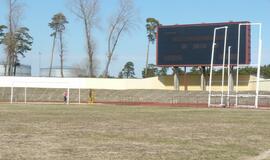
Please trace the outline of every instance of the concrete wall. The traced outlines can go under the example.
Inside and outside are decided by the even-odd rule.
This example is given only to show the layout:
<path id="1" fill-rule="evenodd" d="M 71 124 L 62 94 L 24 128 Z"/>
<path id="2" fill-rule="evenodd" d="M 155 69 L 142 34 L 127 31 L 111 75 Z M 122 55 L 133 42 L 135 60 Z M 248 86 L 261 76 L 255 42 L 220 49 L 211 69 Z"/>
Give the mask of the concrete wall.
<path id="1" fill-rule="evenodd" d="M 261 91 L 270 91 L 270 79 L 261 79 L 260 82 L 260 86 L 259 84 L 260 90 Z M 249 84 L 249 88 L 252 90 L 256 90 L 256 77 L 252 76 L 250 81 Z"/>
<path id="2" fill-rule="evenodd" d="M 143 79 L 116 79 L 94 78 L 54 78 L 34 77 L 1 77 L 0 80 L 0 87 L 17 87 L 40 88 L 71 88 L 94 89 L 103 89 L 116 90 L 137 89 L 166 89 L 166 88 L 158 79 L 158 77 Z"/>
<path id="3" fill-rule="evenodd" d="M 173 76 L 166 76 L 164 77 L 157 77 L 142 79 L 115 79 L 93 78 L 55 78 L 33 77 L 0 77 L 0 87 L 16 87 L 39 88 L 70 88 L 93 89 L 120 90 L 141 89 L 171 90 L 174 90 L 173 83 Z M 256 89 L 256 77 L 252 76 L 242 76 L 238 79 L 240 79 L 239 90 L 242 91 L 251 91 Z M 201 91 L 200 84 L 200 75 L 189 75 L 187 82 L 189 91 Z M 220 91 L 221 87 L 220 76 L 214 76 L 215 81 L 213 81 L 213 91 Z M 261 80 L 260 91 L 270 91 L 270 80 Z M 180 91 L 184 89 L 184 84 L 183 77 L 181 74 L 180 79 Z M 224 83 L 227 85 L 227 82 Z"/>
<path id="4" fill-rule="evenodd" d="M 247 75 L 240 75 L 239 78 L 239 90 L 244 91 L 256 90 L 256 77 Z M 187 74 L 187 87 L 189 91 L 200 91 L 201 89 L 200 82 L 201 84 L 201 75 L 197 74 Z M 222 79 L 221 75 L 213 75 L 212 88 L 213 91 L 220 91 L 221 89 Z M 159 81 L 160 81 L 164 84 L 166 89 L 173 89 L 173 76 L 167 76 L 163 77 L 159 77 Z M 180 91 L 184 91 L 185 90 L 184 75 L 180 75 L 180 85 L 179 89 Z M 224 88 L 225 92 L 227 89 L 227 75 L 225 75 Z M 208 86 L 209 79 L 206 76 L 206 85 Z M 265 83 L 269 83 L 270 85 L 270 79 L 268 82 L 267 79 Z M 234 78 L 234 84 L 236 81 L 234 76 Z"/>
<path id="5" fill-rule="evenodd" d="M 270 80 L 262 80 L 260 84 L 260 90 L 265 91 L 270 91 Z"/>

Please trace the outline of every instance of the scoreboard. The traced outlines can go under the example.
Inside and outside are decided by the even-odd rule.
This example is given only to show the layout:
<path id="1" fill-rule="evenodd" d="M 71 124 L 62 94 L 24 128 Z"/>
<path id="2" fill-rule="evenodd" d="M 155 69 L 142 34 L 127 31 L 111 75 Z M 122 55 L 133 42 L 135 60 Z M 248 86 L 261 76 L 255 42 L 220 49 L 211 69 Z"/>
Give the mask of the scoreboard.
<path id="1" fill-rule="evenodd" d="M 224 26 L 228 26 L 227 39 L 227 49 L 226 54 L 228 53 L 228 46 L 231 46 L 231 64 L 236 66 L 237 62 L 238 33 L 239 23 L 250 23 L 245 21 L 246 22 L 238 22 L 216 23 L 190 24 L 192 25 L 181 25 L 159 26 L 157 34 L 157 53 L 156 62 L 158 66 L 210 66 L 211 62 L 212 45 L 213 41 L 214 28 Z M 239 64 L 250 64 L 251 59 L 250 58 L 250 26 L 248 25 L 241 26 L 240 41 L 240 49 Z M 214 61 L 214 65 L 222 65 L 223 61 L 223 54 L 225 33 L 224 29 L 216 31 L 216 41 Z M 228 62 L 227 57 L 226 55 L 226 63 Z"/>

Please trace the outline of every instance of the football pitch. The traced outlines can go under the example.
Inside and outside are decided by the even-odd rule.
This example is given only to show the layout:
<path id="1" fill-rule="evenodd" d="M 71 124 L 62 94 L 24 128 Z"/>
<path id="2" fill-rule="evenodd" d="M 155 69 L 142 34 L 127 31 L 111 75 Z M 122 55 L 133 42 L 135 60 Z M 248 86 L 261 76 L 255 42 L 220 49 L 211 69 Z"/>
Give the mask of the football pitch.
<path id="1" fill-rule="evenodd" d="M 38 159 L 71 160 L 75 159 L 86 160 L 92 159 L 97 160 L 165 160 L 237 160 L 270 159 L 270 110 L 226 109 L 190 108 L 154 107 L 102 105 L 10 105 L 0 104 L 0 159 L 20 159 L 31 160 Z"/>

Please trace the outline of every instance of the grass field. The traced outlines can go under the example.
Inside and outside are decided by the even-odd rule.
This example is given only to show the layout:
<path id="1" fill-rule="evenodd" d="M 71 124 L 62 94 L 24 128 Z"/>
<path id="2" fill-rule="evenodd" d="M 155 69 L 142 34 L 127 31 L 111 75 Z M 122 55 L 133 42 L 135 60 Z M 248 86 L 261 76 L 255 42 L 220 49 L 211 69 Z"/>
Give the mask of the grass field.
<path id="1" fill-rule="evenodd" d="M 270 150 L 270 110 L 222 109 L 175 108 L 165 107 L 149 107 L 94 105 L 87 106 L 65 105 L 6 105 L 0 104 L 0 159 L 23 159 L 27 160 L 38 159 L 70 160 L 75 159 L 85 160 L 94 159 L 101 160 L 105 159 L 120 160 L 144 160 L 168 159 L 177 160 L 181 159 L 186 160 L 234 160 L 267 159 L 269 148 Z"/>

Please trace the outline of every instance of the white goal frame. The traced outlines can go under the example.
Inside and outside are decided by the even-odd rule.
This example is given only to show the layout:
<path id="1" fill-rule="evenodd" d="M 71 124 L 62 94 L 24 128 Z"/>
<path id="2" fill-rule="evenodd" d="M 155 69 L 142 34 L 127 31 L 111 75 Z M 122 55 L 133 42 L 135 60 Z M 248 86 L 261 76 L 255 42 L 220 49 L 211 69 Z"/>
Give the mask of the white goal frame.
<path id="1" fill-rule="evenodd" d="M 224 26 L 222 27 L 218 27 L 214 28 L 213 42 L 212 45 L 211 61 L 210 74 L 209 83 L 209 87 L 208 92 L 209 90 L 208 101 L 208 106 L 209 108 L 212 104 L 211 105 L 212 89 L 212 83 L 213 67 L 215 50 L 216 42 L 216 33 L 219 29 L 220 30 L 224 29 L 225 34 L 224 39 L 223 57 L 223 62 L 222 69 L 223 67 L 222 76 L 222 92 L 221 101 L 220 105 L 223 105 L 223 99 L 224 87 L 223 89 L 224 85 L 224 72 L 225 64 L 226 52 L 227 40 L 228 26 Z"/>
<path id="2" fill-rule="evenodd" d="M 239 89 L 239 65 L 240 47 L 240 43 L 241 35 L 240 37 L 241 31 L 241 26 L 258 26 L 259 28 L 259 36 L 258 53 L 257 71 L 256 84 L 256 89 L 255 102 L 254 107 L 257 108 L 258 108 L 258 99 L 259 95 L 260 77 L 260 70 L 261 64 L 262 46 L 262 23 L 240 23 L 238 29 L 238 38 L 237 55 L 237 62 L 236 85 L 235 105 L 235 107 L 239 107 L 238 102 L 239 93 L 238 95 Z M 250 107 L 252 107 L 251 105 Z"/>
<path id="3" fill-rule="evenodd" d="M 229 97 L 235 97 L 235 107 L 240 107 L 242 106 L 238 104 L 238 98 L 241 97 L 255 97 L 255 99 L 254 106 L 246 106 L 244 107 L 254 108 L 258 108 L 258 98 L 262 96 L 259 95 L 260 79 L 260 68 L 261 64 L 262 46 L 262 24 L 260 23 L 240 23 L 238 29 L 238 35 L 237 56 L 237 63 L 236 67 L 237 71 L 236 76 L 236 94 L 234 95 L 230 95 L 229 85 L 230 63 L 230 51 L 232 46 L 228 46 L 228 63 L 227 67 L 228 71 L 228 81 L 227 85 L 228 89 L 227 94 L 227 99 L 229 99 Z M 249 95 L 239 94 L 239 69 L 241 65 L 239 63 L 240 54 L 241 26 L 248 26 L 246 25 L 253 26 L 259 26 L 259 34 L 258 55 L 257 69 L 256 86 L 256 94 L 254 95 Z M 224 75 L 226 54 L 226 50 L 227 30 L 228 26 L 225 26 L 221 27 L 216 27 L 214 30 L 214 34 L 212 47 L 211 64 L 210 70 L 209 87 L 208 107 L 210 107 L 215 104 L 211 104 L 211 97 L 214 96 L 220 96 L 221 98 L 219 106 L 225 106 L 224 101 Z M 213 65 L 215 49 L 216 41 L 216 31 L 221 29 L 225 29 L 224 46 L 223 58 L 222 73 L 222 86 L 221 95 L 216 95 L 212 94 L 212 79 L 213 69 L 214 65 Z M 229 105 L 231 104 L 226 104 Z"/>

